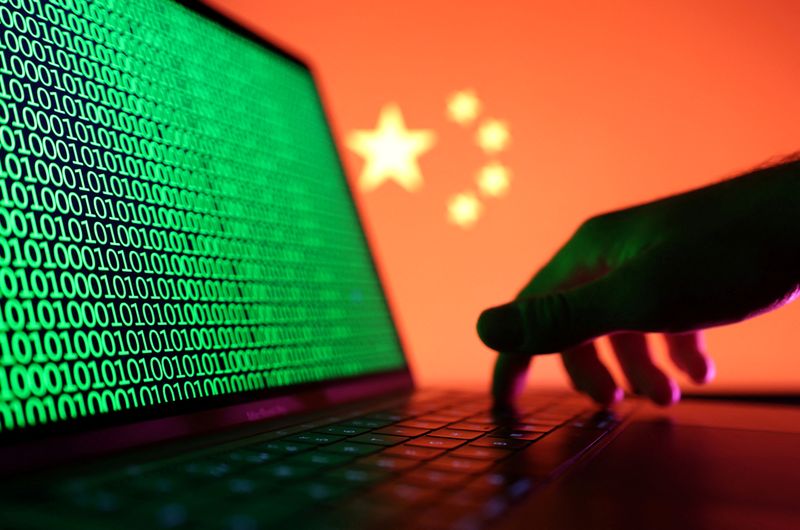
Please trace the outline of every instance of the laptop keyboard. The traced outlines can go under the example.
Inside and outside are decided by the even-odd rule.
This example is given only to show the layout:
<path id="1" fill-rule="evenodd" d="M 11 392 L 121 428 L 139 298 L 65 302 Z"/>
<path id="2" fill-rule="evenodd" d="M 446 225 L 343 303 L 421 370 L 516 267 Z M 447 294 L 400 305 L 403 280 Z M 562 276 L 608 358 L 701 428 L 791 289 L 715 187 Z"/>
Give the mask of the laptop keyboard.
<path id="1" fill-rule="evenodd" d="M 29 524 L 31 528 L 50 526 L 57 520 L 60 528 L 145 528 L 255 530 L 286 527 L 320 530 L 371 528 L 379 526 L 467 530 L 481 528 L 558 473 L 619 424 L 620 418 L 609 412 L 589 410 L 584 400 L 572 398 L 523 400 L 514 416 L 494 416 L 490 411 L 491 404 L 482 394 L 452 393 L 416 394 L 393 408 L 306 424 L 260 435 L 231 448 L 207 450 L 180 458 L 132 466 L 109 474 L 72 479 L 28 493 L 37 497 L 37 511 L 19 517 L 17 524 Z"/>

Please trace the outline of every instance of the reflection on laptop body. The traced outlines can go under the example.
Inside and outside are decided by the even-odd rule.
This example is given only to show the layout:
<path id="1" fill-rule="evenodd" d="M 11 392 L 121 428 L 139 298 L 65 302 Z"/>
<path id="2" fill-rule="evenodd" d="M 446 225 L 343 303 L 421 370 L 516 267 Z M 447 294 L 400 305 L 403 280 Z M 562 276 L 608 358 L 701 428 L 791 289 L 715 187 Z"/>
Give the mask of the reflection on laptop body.
<path id="1" fill-rule="evenodd" d="M 550 507 L 577 500 L 569 484 L 598 485 L 574 472 L 553 483 L 567 468 L 620 432 L 647 436 L 650 421 L 631 422 L 636 429 L 620 428 L 623 416 L 589 411 L 582 400 L 564 395 L 529 395 L 514 416 L 493 416 L 486 396 L 460 391 L 414 391 L 401 348 L 338 158 L 312 76 L 304 63 L 199 5 L 162 0 L 0 3 L 0 293 L 0 468 L 5 474 L 0 513 L 1 528 L 367 528 L 372 527 L 477 528 L 496 523 L 512 528 L 535 520 L 530 507 L 551 495 Z M 548 527 L 585 523 L 540 509 Z M 672 430 L 659 423 L 663 440 L 672 440 Z"/>

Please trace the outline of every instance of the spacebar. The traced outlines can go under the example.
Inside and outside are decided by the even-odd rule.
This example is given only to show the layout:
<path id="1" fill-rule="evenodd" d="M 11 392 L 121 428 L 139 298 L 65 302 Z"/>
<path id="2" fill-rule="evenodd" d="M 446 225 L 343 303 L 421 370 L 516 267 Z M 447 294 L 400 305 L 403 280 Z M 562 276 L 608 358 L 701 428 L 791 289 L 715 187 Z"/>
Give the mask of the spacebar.
<path id="1" fill-rule="evenodd" d="M 582 454 L 609 432 L 601 429 L 589 429 L 570 426 L 564 426 L 533 444 L 508 462 L 525 475 L 540 478 L 551 478 L 562 472 Z"/>

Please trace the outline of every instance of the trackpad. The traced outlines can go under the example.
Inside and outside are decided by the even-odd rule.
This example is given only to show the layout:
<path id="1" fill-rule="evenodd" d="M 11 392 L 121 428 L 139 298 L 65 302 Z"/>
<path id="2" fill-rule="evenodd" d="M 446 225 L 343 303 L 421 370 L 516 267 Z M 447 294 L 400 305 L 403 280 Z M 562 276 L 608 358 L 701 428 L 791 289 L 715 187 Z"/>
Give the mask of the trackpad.
<path id="1" fill-rule="evenodd" d="M 546 495 L 546 519 L 553 523 L 552 515 L 560 514 L 556 528 L 584 525 L 595 528 L 624 528 L 771 529 L 800 528 L 800 434 L 678 425 L 664 421 L 634 421 L 617 438 L 585 465 L 557 481 Z"/>

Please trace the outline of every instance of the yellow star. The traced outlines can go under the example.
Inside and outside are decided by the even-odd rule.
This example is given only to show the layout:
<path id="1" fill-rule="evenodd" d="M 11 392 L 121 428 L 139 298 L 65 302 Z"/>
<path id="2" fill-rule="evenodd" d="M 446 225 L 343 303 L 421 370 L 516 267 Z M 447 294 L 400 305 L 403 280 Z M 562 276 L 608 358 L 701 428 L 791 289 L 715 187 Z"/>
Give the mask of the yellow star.
<path id="1" fill-rule="evenodd" d="M 473 121 L 479 114 L 481 107 L 480 101 L 472 90 L 464 90 L 454 94 L 448 99 L 447 106 L 448 114 L 451 120 L 461 125 L 465 125 Z"/>
<path id="2" fill-rule="evenodd" d="M 407 130 L 399 105 L 389 104 L 382 107 L 376 130 L 360 130 L 352 132 L 347 139 L 347 146 L 365 159 L 365 164 L 359 179 L 359 185 L 363 191 L 371 191 L 387 180 L 392 180 L 408 191 L 414 191 L 422 185 L 422 176 L 416 158 L 431 148 L 435 141 L 435 133 L 430 130 Z"/>
<path id="3" fill-rule="evenodd" d="M 488 153 L 495 153 L 504 150 L 510 139 L 510 135 L 507 124 L 499 120 L 491 119 L 485 121 L 478 130 L 476 139 L 479 146 Z"/>
<path id="4" fill-rule="evenodd" d="M 451 222 L 465 229 L 470 227 L 477 221 L 481 214 L 482 210 L 482 205 L 473 192 L 465 192 L 456 195 L 451 198 L 448 204 L 448 217 Z"/>
<path id="5" fill-rule="evenodd" d="M 498 162 L 491 162 L 480 169 L 477 176 L 478 186 L 483 194 L 492 197 L 499 197 L 503 195 L 507 192 L 510 185 L 510 170 Z"/>

